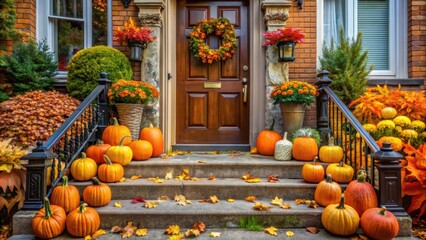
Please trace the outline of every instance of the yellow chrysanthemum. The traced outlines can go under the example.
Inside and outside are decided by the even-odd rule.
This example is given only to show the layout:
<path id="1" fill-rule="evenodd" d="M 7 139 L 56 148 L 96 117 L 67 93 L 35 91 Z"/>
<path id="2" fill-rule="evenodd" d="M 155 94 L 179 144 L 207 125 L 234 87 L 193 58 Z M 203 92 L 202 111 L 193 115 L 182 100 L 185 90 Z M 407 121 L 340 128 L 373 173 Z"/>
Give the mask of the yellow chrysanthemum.
<path id="1" fill-rule="evenodd" d="M 380 129 L 386 129 L 384 128 L 394 129 L 395 127 L 395 123 L 391 120 L 384 120 L 380 121 L 377 125 L 377 128 Z"/>
<path id="2" fill-rule="evenodd" d="M 372 133 L 376 132 L 377 131 L 377 127 L 373 124 L 364 124 L 363 127 L 367 132 Z"/>
<path id="3" fill-rule="evenodd" d="M 407 138 L 416 138 L 418 137 L 418 133 L 414 130 L 410 129 L 406 129 L 404 130 L 400 133 L 402 137 Z"/>
<path id="4" fill-rule="evenodd" d="M 377 143 L 381 148 L 383 143 L 383 142 L 387 142 L 391 143 L 391 147 L 395 150 L 393 151 L 399 151 L 401 150 L 403 146 L 403 142 L 400 138 L 387 136 L 383 136 L 385 137 L 381 137 L 377 142 Z"/>
<path id="5" fill-rule="evenodd" d="M 409 127 L 411 125 L 411 121 L 408 117 L 404 116 L 398 116 L 394 118 L 393 121 L 395 124 L 396 125 L 404 127 Z"/>
<path id="6" fill-rule="evenodd" d="M 421 138 L 426 139 L 426 131 L 424 132 L 423 132 L 418 136 Z"/>
<path id="7" fill-rule="evenodd" d="M 424 130 L 426 126 L 424 122 L 419 120 L 416 120 L 411 123 L 411 128 L 412 128 L 418 131 L 422 131 Z"/>
<path id="8" fill-rule="evenodd" d="M 395 129 L 398 133 L 401 133 L 403 130 L 401 126 L 396 126 Z"/>
<path id="9" fill-rule="evenodd" d="M 390 119 L 394 118 L 397 114 L 397 112 L 395 108 L 390 107 L 386 107 L 381 110 L 381 117 L 384 119 Z"/>

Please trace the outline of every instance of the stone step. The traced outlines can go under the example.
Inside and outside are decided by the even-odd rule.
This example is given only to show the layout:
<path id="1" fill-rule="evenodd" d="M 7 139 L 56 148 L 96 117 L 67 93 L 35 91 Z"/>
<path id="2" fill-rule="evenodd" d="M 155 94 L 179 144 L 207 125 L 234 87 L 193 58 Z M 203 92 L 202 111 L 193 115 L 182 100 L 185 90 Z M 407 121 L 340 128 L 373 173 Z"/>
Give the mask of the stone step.
<path id="1" fill-rule="evenodd" d="M 184 180 L 186 181 L 168 180 L 163 183 L 155 183 L 146 179 L 139 179 L 123 182 L 108 184 L 112 191 L 112 199 L 132 199 L 136 197 L 147 199 L 157 198 L 161 196 L 167 196 L 172 199 L 176 194 L 181 194 L 190 199 L 202 199 L 207 198 L 212 195 L 216 195 L 219 199 L 226 199 L 230 198 L 237 199 L 244 199 L 248 196 L 252 195 L 258 198 L 272 198 L 278 196 L 287 200 L 293 200 L 297 198 L 313 199 L 315 189 L 317 184 L 306 183 L 301 179 L 280 179 L 280 181 L 273 183 L 268 182 L 264 177 L 259 183 L 248 183 L 241 179 L 231 178 L 219 178 L 213 181 L 208 180 L 204 178 L 197 181 Z M 78 182 L 70 181 L 70 184 L 76 186 L 82 194 L 84 188 L 92 183 L 90 181 L 82 182 Z"/>

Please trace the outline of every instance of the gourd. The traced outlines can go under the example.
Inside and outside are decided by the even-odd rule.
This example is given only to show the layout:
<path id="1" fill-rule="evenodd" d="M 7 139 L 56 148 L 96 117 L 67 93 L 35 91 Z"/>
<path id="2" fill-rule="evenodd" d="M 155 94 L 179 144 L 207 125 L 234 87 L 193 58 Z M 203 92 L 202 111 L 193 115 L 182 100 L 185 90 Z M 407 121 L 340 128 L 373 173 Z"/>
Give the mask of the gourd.
<path id="1" fill-rule="evenodd" d="M 44 198 L 44 208 L 40 209 L 35 215 L 32 219 L 31 224 L 32 231 L 34 235 L 40 238 L 47 239 L 53 238 L 60 235 L 65 229 L 66 214 L 64 209 L 62 207 L 55 205 L 51 205 L 48 198 Z"/>
<path id="2" fill-rule="evenodd" d="M 329 142 L 327 146 L 322 146 L 319 151 L 319 155 L 320 159 L 322 162 L 333 163 L 339 163 L 343 158 L 343 149 L 339 146 L 335 146 L 334 143 L 334 137 L 330 137 L 329 140 Z"/>
<path id="3" fill-rule="evenodd" d="M 268 156 L 272 156 L 274 155 L 275 147 L 276 143 L 280 140 L 281 140 L 281 135 L 273 130 L 273 129 L 275 121 L 274 119 L 269 129 L 261 131 L 258 136 L 256 142 L 256 146 L 257 150 L 260 155 Z"/>
<path id="4" fill-rule="evenodd" d="M 119 124 L 116 118 L 114 116 L 113 121 L 113 125 L 110 125 L 104 129 L 102 136 L 102 139 L 105 144 L 109 144 L 113 146 L 115 146 L 119 144 L 123 138 L 125 136 L 131 136 L 131 135 L 131 133 L 128 127 L 123 125 L 119 125 Z M 126 145 L 130 144 L 131 140 L 131 137 L 130 138 L 130 139 L 125 139 L 125 141 L 121 144 Z"/>
<path id="5" fill-rule="evenodd" d="M 350 182 L 347 187 L 345 193 L 346 203 L 351 206 L 357 211 L 360 216 L 369 208 L 374 208 L 378 206 L 378 202 L 377 198 L 376 193 L 373 187 L 370 183 L 366 182 L 366 174 L 365 170 L 359 170 L 357 173 L 357 179 Z"/>
<path id="6" fill-rule="evenodd" d="M 51 204 L 61 206 L 65 211 L 67 213 L 73 210 L 79 206 L 80 202 L 80 195 L 78 190 L 75 186 L 71 185 L 68 185 L 68 177 L 63 175 L 62 179 L 62 183 L 61 185 L 57 185 L 53 190 L 50 198 L 51 200 Z"/>
<path id="7" fill-rule="evenodd" d="M 122 165 L 117 163 L 112 163 L 110 159 L 109 159 L 107 155 L 103 155 L 106 163 L 100 165 L 98 169 L 98 178 L 103 182 L 111 183 L 120 181 L 120 179 L 122 179 L 124 175 L 124 169 Z"/>
<path id="8" fill-rule="evenodd" d="M 153 152 L 153 148 L 151 143 L 149 141 L 143 140 L 134 140 L 136 141 L 132 141 L 129 146 L 132 150 L 133 156 L 133 160 L 139 161 L 148 159 L 152 156 Z"/>
<path id="9" fill-rule="evenodd" d="M 313 163 L 314 164 L 308 163 L 304 164 L 302 170 L 302 176 L 304 180 L 305 181 L 309 183 L 318 183 L 322 181 L 324 179 L 325 171 L 323 166 L 317 162 L 318 158 L 319 157 L 315 157 Z"/>
<path id="10" fill-rule="evenodd" d="M 367 210 L 362 214 L 361 219 L 361 228 L 366 236 L 373 239 L 390 240 L 397 236 L 399 229 L 399 224 L 396 218 L 392 212 L 386 210 L 384 206 L 380 208 L 371 208 Z"/>
<path id="11" fill-rule="evenodd" d="M 112 193 L 110 188 L 107 184 L 103 183 L 100 182 L 98 178 L 94 177 L 92 180 L 92 185 L 87 186 L 83 191 L 83 198 L 84 200 L 89 206 L 98 207 L 107 205 L 111 200 L 112 196 Z"/>
<path id="12" fill-rule="evenodd" d="M 335 182 L 332 181 L 332 176 L 329 174 L 327 174 L 326 178 L 318 184 L 315 190 L 314 197 L 315 201 L 321 206 L 325 207 L 331 204 L 335 204 L 339 202 L 342 192 L 340 185 Z"/>
<path id="13" fill-rule="evenodd" d="M 291 142 L 287 140 L 287 132 L 285 132 L 284 135 L 283 139 L 278 141 L 275 146 L 274 158 L 277 160 L 291 160 L 292 143 Z"/>
<path id="14" fill-rule="evenodd" d="M 67 231 L 69 234 L 75 237 L 83 237 L 91 235 L 97 231 L 100 226 L 100 219 L 99 215 L 96 210 L 90 207 L 87 207 L 87 203 L 82 203 L 79 207 L 70 212 L 67 217 L 65 222 Z"/>
<path id="15" fill-rule="evenodd" d="M 397 114 L 397 110 L 395 108 L 391 107 L 386 107 L 381 110 L 381 119 L 393 119 Z"/>
<path id="16" fill-rule="evenodd" d="M 351 166 L 346 164 L 342 161 L 338 162 L 340 163 L 334 163 L 329 165 L 326 170 L 326 174 L 331 174 L 332 176 L 333 181 L 337 182 L 338 183 L 349 183 L 353 178 L 354 174 L 354 170 Z"/>
<path id="17" fill-rule="evenodd" d="M 123 143 L 126 138 L 132 138 L 129 136 L 124 136 L 121 140 L 117 146 L 113 146 L 109 148 L 106 154 L 110 159 L 113 163 L 118 163 L 124 166 L 129 164 L 131 161 L 133 156 L 132 149 L 128 146 L 123 146 Z"/>
<path id="18" fill-rule="evenodd" d="M 153 157 L 158 157 L 163 153 L 164 147 L 164 141 L 162 133 L 160 129 L 150 124 L 150 126 L 146 127 L 141 130 L 139 139 L 141 140 L 145 140 L 151 143 L 153 149 L 152 156 Z"/>
<path id="19" fill-rule="evenodd" d="M 326 207 L 323 211 L 321 218 L 321 222 L 325 229 L 331 233 L 337 235 L 342 236 L 346 236 L 354 234 L 357 230 L 359 226 L 359 222 L 360 220 L 356 210 L 347 204 L 345 204 L 345 197 L 341 195 L 340 203 L 336 204 L 332 204 Z"/>
<path id="20" fill-rule="evenodd" d="M 293 158 L 297 160 L 308 161 L 313 161 L 313 160 L 317 155 L 318 157 L 318 144 L 316 139 L 315 139 L 317 135 L 317 131 L 313 129 L 307 128 L 303 128 L 296 131 L 295 130 L 292 152 Z"/>
<path id="21" fill-rule="evenodd" d="M 73 161 L 73 162 L 70 169 L 72 175 L 75 180 L 80 181 L 85 181 L 89 180 L 95 176 L 96 176 L 97 172 L 97 166 L 96 162 L 92 159 L 91 158 L 87 158 L 85 153 L 83 151 L 80 158 Z"/>
<path id="22" fill-rule="evenodd" d="M 94 145 L 89 146 L 86 150 L 86 153 L 87 157 L 92 158 L 97 164 L 101 164 L 104 163 L 104 157 L 103 157 L 107 151 L 111 146 L 112 145 L 106 144 L 101 140 L 97 140 L 96 144 Z"/>

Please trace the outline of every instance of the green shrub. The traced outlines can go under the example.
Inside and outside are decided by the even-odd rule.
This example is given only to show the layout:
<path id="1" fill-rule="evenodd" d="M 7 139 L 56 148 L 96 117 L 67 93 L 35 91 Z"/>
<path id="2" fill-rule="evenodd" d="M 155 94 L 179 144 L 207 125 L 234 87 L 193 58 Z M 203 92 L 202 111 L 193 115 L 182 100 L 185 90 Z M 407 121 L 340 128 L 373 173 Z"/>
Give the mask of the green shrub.
<path id="1" fill-rule="evenodd" d="M 53 53 L 49 52 L 49 48 L 46 41 L 36 42 L 32 39 L 29 43 L 17 42 L 14 47 L 12 54 L 2 56 L 1 66 L 7 70 L 6 73 L 8 80 L 13 86 L 13 92 L 19 94 L 31 91 L 40 90 L 48 90 L 52 89 L 52 85 L 55 81 L 54 75 L 55 76 L 57 68 L 57 63 L 53 57 Z"/>
<path id="2" fill-rule="evenodd" d="M 2 90 L 0 90 L 0 102 L 3 102 L 9 99 L 9 95 L 5 92 Z"/>
<path id="3" fill-rule="evenodd" d="M 78 99 L 82 100 L 90 94 L 97 85 L 97 81 L 99 78 L 101 72 L 107 72 L 110 80 L 114 82 L 120 79 L 130 80 L 133 76 L 132 66 L 126 56 L 118 50 L 104 46 L 96 46 L 82 50 L 76 53 L 71 60 L 68 66 L 67 90 L 70 95 Z"/>
<path id="4" fill-rule="evenodd" d="M 13 39 L 11 40 L 15 41 L 19 40 L 23 35 L 23 31 L 22 33 L 20 30 L 15 29 L 16 17 L 16 5 L 14 0 L 2 0 L 0 3 L 0 40 Z M 4 50 L 4 46 L 0 46 L 0 49 Z"/>

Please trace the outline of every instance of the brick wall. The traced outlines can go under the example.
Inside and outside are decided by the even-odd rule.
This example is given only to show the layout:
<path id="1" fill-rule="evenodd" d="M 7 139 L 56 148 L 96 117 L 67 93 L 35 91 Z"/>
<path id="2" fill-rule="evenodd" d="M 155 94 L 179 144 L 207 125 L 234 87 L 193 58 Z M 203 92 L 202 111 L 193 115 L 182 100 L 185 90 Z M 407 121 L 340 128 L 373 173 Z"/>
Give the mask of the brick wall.
<path id="1" fill-rule="evenodd" d="M 410 78 L 421 78 L 426 80 L 426 0 L 409 0 L 408 3 L 408 72 Z M 426 89 L 425 85 L 423 85 L 423 89 Z"/>

